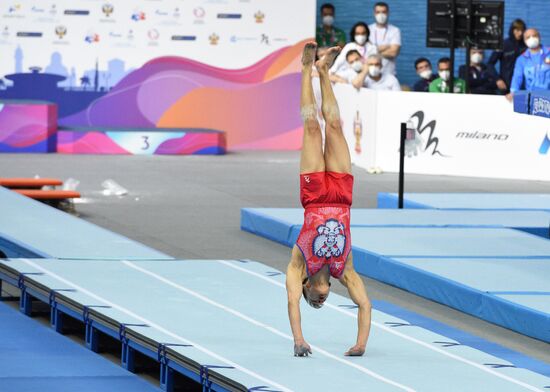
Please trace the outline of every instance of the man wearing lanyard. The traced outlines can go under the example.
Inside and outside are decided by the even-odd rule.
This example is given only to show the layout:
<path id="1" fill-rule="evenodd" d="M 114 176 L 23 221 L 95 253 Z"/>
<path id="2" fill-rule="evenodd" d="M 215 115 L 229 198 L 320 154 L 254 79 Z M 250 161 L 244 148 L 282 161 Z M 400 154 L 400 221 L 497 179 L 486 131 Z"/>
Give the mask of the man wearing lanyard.
<path id="1" fill-rule="evenodd" d="M 371 43 L 375 45 L 383 59 L 383 72 L 386 73 L 396 74 L 396 59 L 399 54 L 401 45 L 401 34 L 400 29 L 395 26 L 388 23 L 389 9 L 389 5 L 384 2 L 377 2 L 374 7 L 374 15 L 376 22 L 370 25 L 369 28 L 371 32 L 370 37 Z"/>
<path id="2" fill-rule="evenodd" d="M 524 34 L 524 39 L 528 49 L 521 55 L 517 58 L 512 79 L 509 98 L 517 91 L 522 90 L 550 90 L 550 47 L 546 47 L 542 46 L 539 32 L 535 29 L 527 29 Z"/>

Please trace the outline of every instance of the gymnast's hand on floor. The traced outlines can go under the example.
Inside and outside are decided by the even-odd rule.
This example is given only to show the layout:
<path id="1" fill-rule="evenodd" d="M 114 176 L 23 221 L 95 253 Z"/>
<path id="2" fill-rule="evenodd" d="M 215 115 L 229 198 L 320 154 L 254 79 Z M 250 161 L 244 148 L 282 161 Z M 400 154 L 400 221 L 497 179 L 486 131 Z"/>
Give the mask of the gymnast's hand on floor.
<path id="1" fill-rule="evenodd" d="M 343 355 L 348 356 L 361 356 L 363 355 L 365 351 L 365 347 L 364 346 L 356 345 L 352 347 Z"/>
<path id="2" fill-rule="evenodd" d="M 300 341 L 296 341 L 294 345 L 294 356 L 302 357 L 306 356 L 307 358 L 308 354 L 312 354 L 311 347 L 304 341 L 306 340 L 302 340 Z"/>

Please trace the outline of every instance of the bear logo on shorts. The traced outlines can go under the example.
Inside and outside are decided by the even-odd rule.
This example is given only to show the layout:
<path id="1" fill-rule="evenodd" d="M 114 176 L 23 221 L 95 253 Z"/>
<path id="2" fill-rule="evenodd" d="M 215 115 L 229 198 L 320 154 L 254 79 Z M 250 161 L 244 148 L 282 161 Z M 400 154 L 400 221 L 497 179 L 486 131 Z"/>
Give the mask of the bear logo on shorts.
<path id="1" fill-rule="evenodd" d="M 343 254 L 346 238 L 344 234 L 345 232 L 343 224 L 334 219 L 328 219 L 325 224 L 317 227 L 318 234 L 313 242 L 313 253 L 318 257 L 330 258 L 333 256 L 337 257 Z"/>

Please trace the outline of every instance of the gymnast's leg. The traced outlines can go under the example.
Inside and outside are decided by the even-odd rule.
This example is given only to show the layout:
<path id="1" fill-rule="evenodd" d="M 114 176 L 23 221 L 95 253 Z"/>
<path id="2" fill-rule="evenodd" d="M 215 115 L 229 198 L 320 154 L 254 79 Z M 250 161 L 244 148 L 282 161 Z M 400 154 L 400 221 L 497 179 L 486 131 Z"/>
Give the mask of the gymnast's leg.
<path id="1" fill-rule="evenodd" d="M 325 150 L 324 155 L 326 171 L 342 173 L 351 173 L 351 160 L 348 145 L 343 133 L 338 105 L 332 89 L 332 85 L 329 79 L 329 69 L 340 51 L 340 47 L 333 47 L 328 50 L 323 58 L 316 62 L 316 66 L 319 73 L 322 99 L 322 113 L 325 120 Z"/>
<path id="2" fill-rule="evenodd" d="M 306 173 L 321 172 L 325 171 L 325 164 L 323 152 L 321 128 L 317 118 L 317 108 L 314 96 L 312 81 L 312 67 L 315 60 L 317 46 L 315 42 L 310 42 L 305 45 L 302 58 L 301 106 L 300 106 L 304 127 L 300 166 L 300 173 Z"/>

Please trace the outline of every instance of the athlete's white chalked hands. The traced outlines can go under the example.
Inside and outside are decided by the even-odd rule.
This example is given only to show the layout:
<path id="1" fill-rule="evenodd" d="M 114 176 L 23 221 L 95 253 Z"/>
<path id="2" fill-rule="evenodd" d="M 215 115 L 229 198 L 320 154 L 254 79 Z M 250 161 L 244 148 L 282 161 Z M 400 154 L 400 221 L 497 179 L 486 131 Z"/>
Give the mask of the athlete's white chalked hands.
<path id="1" fill-rule="evenodd" d="M 364 354 L 365 350 L 365 346 L 356 345 L 352 347 L 343 355 L 348 356 L 361 356 Z"/>
<path id="2" fill-rule="evenodd" d="M 299 341 L 295 341 L 294 348 L 294 356 L 302 357 L 304 356 L 308 357 L 308 354 L 312 354 L 311 348 L 308 343 L 304 341 L 306 340 L 301 340 Z"/>
<path id="3" fill-rule="evenodd" d="M 312 350 L 308 343 L 303 340 L 301 341 L 296 341 L 294 345 L 294 356 L 302 357 L 306 357 L 310 354 L 312 354 Z M 365 351 L 365 346 L 355 345 L 343 354 L 346 356 L 362 356 Z"/>

